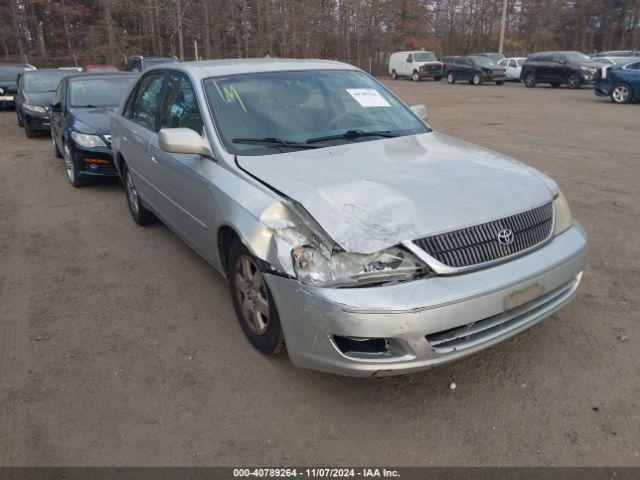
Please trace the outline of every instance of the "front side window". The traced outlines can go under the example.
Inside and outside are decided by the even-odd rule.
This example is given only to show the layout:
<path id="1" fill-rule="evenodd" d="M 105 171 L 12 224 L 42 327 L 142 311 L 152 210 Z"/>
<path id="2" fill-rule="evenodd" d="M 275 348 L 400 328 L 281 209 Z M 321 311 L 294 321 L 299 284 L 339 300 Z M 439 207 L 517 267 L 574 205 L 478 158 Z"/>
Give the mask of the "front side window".
<path id="1" fill-rule="evenodd" d="M 54 71 L 50 72 L 38 71 L 24 73 L 22 81 L 24 91 L 28 93 L 36 93 L 55 92 L 60 82 L 64 77 L 69 75 L 69 71 Z"/>
<path id="2" fill-rule="evenodd" d="M 563 57 L 567 58 L 569 62 L 574 63 L 589 63 L 593 60 L 591 58 L 579 52 L 564 52 Z"/>
<path id="3" fill-rule="evenodd" d="M 130 118 L 152 130 L 155 130 L 155 126 L 158 106 L 158 102 L 161 91 L 164 78 L 164 72 L 150 74 L 144 77 L 141 82 L 130 110 Z"/>
<path id="4" fill-rule="evenodd" d="M 114 107 L 120 104 L 121 100 L 126 94 L 135 77 L 123 76 L 124 77 L 114 76 L 115 77 L 95 78 L 82 78 L 74 79 L 69 81 L 70 107 Z"/>
<path id="5" fill-rule="evenodd" d="M 379 83 L 365 73 L 354 71 L 328 71 L 275 72 L 269 73 L 243 74 L 205 79 L 203 85 L 213 116 L 226 148 L 232 153 L 244 155 L 260 155 L 278 153 L 277 147 L 282 151 L 283 144 L 276 146 L 274 139 L 287 141 L 287 151 L 311 147 L 318 148 L 350 142 L 377 140 L 386 137 L 419 134 L 430 130 L 404 105 Z"/>
<path id="6" fill-rule="evenodd" d="M 512 59 L 511 61 L 510 59 L 508 66 L 513 68 L 517 68 L 517 65 L 516 61 Z"/>
<path id="7" fill-rule="evenodd" d="M 413 58 L 412 54 L 409 54 L 407 57 L 407 63 L 411 63 L 413 62 Z"/>
<path id="8" fill-rule="evenodd" d="M 188 78 L 180 74 L 170 73 L 165 90 L 164 99 L 160 116 L 160 128 L 189 128 L 200 134 L 203 134 L 203 123 L 194 90 Z"/>
<path id="9" fill-rule="evenodd" d="M 631 70 L 640 70 L 640 62 L 636 62 L 636 63 L 631 64 L 626 67 L 626 69 Z"/>

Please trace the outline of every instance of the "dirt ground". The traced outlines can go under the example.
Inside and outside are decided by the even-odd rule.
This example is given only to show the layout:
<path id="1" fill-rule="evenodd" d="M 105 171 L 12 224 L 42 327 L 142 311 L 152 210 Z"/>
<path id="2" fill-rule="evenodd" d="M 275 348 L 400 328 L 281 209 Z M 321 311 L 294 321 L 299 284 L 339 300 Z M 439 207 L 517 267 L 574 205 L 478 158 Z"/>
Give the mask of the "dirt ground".
<path id="1" fill-rule="evenodd" d="M 590 256 L 580 293 L 569 307 L 528 331 L 489 350 L 429 371 L 404 377 L 352 379 L 295 369 L 286 358 L 266 358 L 250 347 L 235 319 L 225 281 L 163 225 L 141 228 L 131 221 L 120 185 L 108 182 L 78 190 L 68 185 L 62 162 L 54 157 L 50 138 L 27 140 L 17 125 L 14 112 L 0 112 L 0 465 L 428 465 L 640 465 L 640 105 L 616 106 L 595 97 L 592 90 L 527 89 L 517 84 L 474 86 L 430 82 L 388 81 L 388 85 L 406 102 L 427 104 L 430 122 L 436 129 L 508 154 L 554 176 L 567 196 L 575 216 L 590 234 Z"/>

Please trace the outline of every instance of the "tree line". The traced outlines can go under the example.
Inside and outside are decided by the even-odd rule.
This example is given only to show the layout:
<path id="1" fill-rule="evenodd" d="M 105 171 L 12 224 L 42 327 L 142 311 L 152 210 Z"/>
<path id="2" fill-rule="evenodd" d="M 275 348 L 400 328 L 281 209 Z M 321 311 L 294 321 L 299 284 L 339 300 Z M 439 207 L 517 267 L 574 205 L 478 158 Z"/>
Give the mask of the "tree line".
<path id="1" fill-rule="evenodd" d="M 506 3 L 505 53 L 519 55 L 547 49 L 579 50 L 587 53 L 609 49 L 640 49 L 640 0 L 478 0 L 0 0 L 0 56 L 6 61 L 29 61 L 39 66 L 56 66 L 87 63 L 107 63 L 120 66 L 128 55 L 174 55 L 184 60 L 247 57 L 305 57 L 339 59 L 376 73 L 382 71 L 390 53 L 401 49 L 429 49 L 440 55 L 462 54 L 474 51 L 497 51 L 503 8 Z"/>

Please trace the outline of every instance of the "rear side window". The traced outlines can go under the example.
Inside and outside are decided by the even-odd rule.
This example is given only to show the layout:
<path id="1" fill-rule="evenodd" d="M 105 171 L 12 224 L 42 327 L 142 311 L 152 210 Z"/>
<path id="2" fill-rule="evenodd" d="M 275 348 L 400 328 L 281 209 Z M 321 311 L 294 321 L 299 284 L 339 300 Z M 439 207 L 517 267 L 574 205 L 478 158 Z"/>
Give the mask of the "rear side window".
<path id="1" fill-rule="evenodd" d="M 151 130 L 155 130 L 156 119 L 161 90 L 164 78 L 164 73 L 160 72 L 147 75 L 142 79 L 130 109 L 129 118 L 143 125 Z"/>
<path id="2" fill-rule="evenodd" d="M 508 66 L 510 67 L 517 68 L 517 64 L 515 60 L 511 59 L 509 62 Z"/>
<path id="3" fill-rule="evenodd" d="M 203 134 L 203 123 L 194 90 L 188 78 L 181 74 L 171 73 L 169 75 L 165 91 L 160 120 L 160 128 L 189 128 L 200 134 Z"/>
<path id="4" fill-rule="evenodd" d="M 640 62 L 636 62 L 636 63 L 631 64 L 626 67 L 626 69 L 631 70 L 640 70 Z"/>

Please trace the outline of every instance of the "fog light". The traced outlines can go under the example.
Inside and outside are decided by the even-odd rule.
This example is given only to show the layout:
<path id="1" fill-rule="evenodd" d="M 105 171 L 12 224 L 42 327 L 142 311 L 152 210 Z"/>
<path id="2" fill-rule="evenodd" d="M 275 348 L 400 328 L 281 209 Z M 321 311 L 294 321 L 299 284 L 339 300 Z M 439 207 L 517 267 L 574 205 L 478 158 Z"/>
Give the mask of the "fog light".
<path id="1" fill-rule="evenodd" d="M 345 355 L 360 354 L 385 354 L 389 353 L 389 345 L 387 339 L 383 338 L 368 338 L 346 337 L 334 335 L 333 338 L 336 345 Z"/>
<path id="2" fill-rule="evenodd" d="M 89 169 L 92 171 L 96 171 L 98 170 L 98 166 L 99 165 L 91 163 L 93 164 L 89 164 Z"/>

